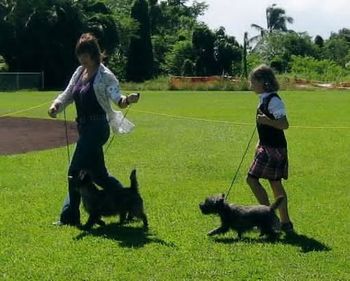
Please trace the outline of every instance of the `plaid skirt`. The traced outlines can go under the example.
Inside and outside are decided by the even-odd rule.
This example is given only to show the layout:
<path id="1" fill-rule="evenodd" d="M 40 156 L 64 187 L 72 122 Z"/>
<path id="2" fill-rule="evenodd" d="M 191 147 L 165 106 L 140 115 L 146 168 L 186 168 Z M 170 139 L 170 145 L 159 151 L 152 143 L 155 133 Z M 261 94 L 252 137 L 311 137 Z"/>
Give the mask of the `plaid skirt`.
<path id="1" fill-rule="evenodd" d="M 261 145 L 259 145 L 256 150 L 254 159 L 249 169 L 248 174 L 254 177 L 258 178 L 262 178 L 270 180 L 279 180 L 283 178 L 288 180 L 288 161 L 287 148 L 278 148 L 268 147 Z"/>

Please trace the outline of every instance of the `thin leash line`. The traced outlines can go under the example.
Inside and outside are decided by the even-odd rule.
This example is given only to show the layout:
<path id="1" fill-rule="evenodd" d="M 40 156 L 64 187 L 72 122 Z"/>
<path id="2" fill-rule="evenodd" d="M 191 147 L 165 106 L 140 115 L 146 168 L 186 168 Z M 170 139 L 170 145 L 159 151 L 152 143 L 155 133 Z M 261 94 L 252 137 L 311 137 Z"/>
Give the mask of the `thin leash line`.
<path id="1" fill-rule="evenodd" d="M 295 125 L 293 126 L 289 126 L 290 128 L 303 129 L 350 129 L 350 127 L 342 126 L 337 127 L 317 126 L 299 126 Z"/>
<path id="2" fill-rule="evenodd" d="M 198 121 L 210 122 L 215 123 L 221 123 L 234 125 L 241 126 L 250 126 L 254 123 L 236 122 L 224 120 L 217 120 L 201 118 L 191 117 L 186 116 L 174 115 L 163 113 L 154 112 L 148 111 L 137 110 L 133 109 L 132 111 L 142 113 L 153 115 L 155 115 L 172 118 L 183 119 Z M 292 125 L 288 127 L 290 128 L 301 129 L 350 129 L 350 126 L 340 126 L 336 127 L 330 126 L 304 126 Z"/>
<path id="3" fill-rule="evenodd" d="M 192 117 L 175 115 L 154 112 L 148 111 L 137 110 L 133 109 L 132 111 L 143 113 L 147 114 L 156 115 L 172 118 L 183 119 L 208 122 L 230 124 L 240 126 L 249 126 L 253 125 L 252 123 L 236 122 L 224 120 L 217 120 L 201 118 Z M 338 127 L 330 126 L 305 126 L 291 125 L 290 128 L 301 129 L 333 129 L 346 130 L 350 129 L 350 126 L 336 126 Z M 45 103 L 35 106 L 21 110 L 4 114 L 0 115 L 0 118 L 12 115 L 16 115 L 16 114 L 29 111 L 43 106 L 48 104 L 50 103 L 45 102 Z M 129 106 L 127 110 L 129 110 L 131 106 Z"/>
<path id="4" fill-rule="evenodd" d="M 111 145 L 115 137 L 115 134 L 113 133 L 112 137 L 106 147 L 104 151 L 104 153 L 105 155 Z M 121 119 L 121 124 L 123 121 L 126 117 L 132 105 L 131 103 L 127 108 L 124 115 L 123 116 L 122 121 Z"/>
<path id="5" fill-rule="evenodd" d="M 68 166 L 69 166 L 71 161 L 69 145 L 68 128 L 66 115 L 66 111 L 65 109 L 63 110 L 64 118 L 65 129 L 66 145 L 67 156 L 68 162 Z M 108 149 L 112 143 L 114 139 L 115 135 L 114 133 L 106 148 L 104 152 L 105 155 Z M 130 104 L 126 111 L 121 121 L 122 122 L 126 117 L 130 109 L 131 105 Z"/>
<path id="6" fill-rule="evenodd" d="M 65 129 L 66 142 L 67 154 L 68 162 L 68 166 L 69 166 L 71 161 L 70 154 L 69 144 L 68 129 L 66 114 L 66 112 L 65 107 L 63 111 L 64 115 L 64 119 Z"/>
<path id="7" fill-rule="evenodd" d="M 237 177 L 240 169 L 247 153 L 249 149 L 250 145 L 255 134 L 257 128 L 255 126 L 250 138 L 248 142 L 245 150 L 243 154 L 240 162 L 234 175 L 230 185 L 227 192 L 226 192 L 225 196 L 225 200 L 227 199 L 230 192 Z"/>
<path id="8" fill-rule="evenodd" d="M 223 120 L 217 120 L 201 118 L 191 117 L 175 115 L 154 112 L 138 110 L 132 110 L 132 111 L 149 114 L 153 115 L 157 115 L 171 118 L 184 119 L 192 120 L 196 121 L 200 121 L 216 123 L 223 123 L 237 125 L 244 125 L 248 126 L 249 125 L 253 125 L 250 123 L 242 123 L 229 121 Z"/>
<path id="9" fill-rule="evenodd" d="M 0 117 L 4 117 L 12 115 L 16 115 L 16 114 L 25 112 L 41 107 L 50 103 L 46 102 L 45 103 L 37 105 L 38 106 L 35 106 L 21 110 L 17 111 L 4 114 L 0 115 Z"/>

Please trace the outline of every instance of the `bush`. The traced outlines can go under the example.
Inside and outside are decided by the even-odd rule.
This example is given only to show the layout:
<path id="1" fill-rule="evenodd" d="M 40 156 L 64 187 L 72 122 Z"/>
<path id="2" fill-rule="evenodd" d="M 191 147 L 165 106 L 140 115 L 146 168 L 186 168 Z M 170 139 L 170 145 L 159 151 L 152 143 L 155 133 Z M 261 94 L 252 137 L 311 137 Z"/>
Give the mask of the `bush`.
<path id="1" fill-rule="evenodd" d="M 4 72 L 8 71 L 8 66 L 5 61 L 3 57 L 1 55 L 0 57 L 0 72 Z"/>
<path id="2" fill-rule="evenodd" d="M 339 82 L 344 80 L 348 76 L 350 72 L 338 65 L 334 62 L 329 60 L 316 60 L 315 58 L 309 57 L 292 56 L 292 59 L 290 64 L 291 74 L 293 74 L 297 77 L 309 80 L 315 80 L 325 82 Z"/>

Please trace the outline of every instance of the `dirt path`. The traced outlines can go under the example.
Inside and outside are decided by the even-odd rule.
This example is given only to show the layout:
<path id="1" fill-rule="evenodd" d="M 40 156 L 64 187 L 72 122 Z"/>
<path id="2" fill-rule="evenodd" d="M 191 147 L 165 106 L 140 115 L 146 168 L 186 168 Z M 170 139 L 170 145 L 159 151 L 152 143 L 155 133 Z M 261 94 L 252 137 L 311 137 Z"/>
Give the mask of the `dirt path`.
<path id="1" fill-rule="evenodd" d="M 58 120 L 42 119 L 15 117 L 0 117 L 0 155 L 4 155 L 17 154 L 60 147 L 66 145 L 66 140 L 65 125 L 64 121 Z M 73 143 L 77 141 L 78 136 L 75 123 L 73 122 L 67 122 L 68 138 L 69 143 Z"/>

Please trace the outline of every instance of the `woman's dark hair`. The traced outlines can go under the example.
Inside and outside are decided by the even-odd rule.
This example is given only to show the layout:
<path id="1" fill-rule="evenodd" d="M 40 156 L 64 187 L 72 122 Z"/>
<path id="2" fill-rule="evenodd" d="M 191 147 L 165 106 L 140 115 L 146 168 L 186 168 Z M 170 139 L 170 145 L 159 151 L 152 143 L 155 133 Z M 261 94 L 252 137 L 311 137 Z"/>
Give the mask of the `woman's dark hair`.
<path id="1" fill-rule="evenodd" d="M 250 80 L 254 80 L 258 82 L 263 84 L 264 91 L 267 92 L 275 92 L 279 90 L 279 84 L 273 71 L 269 66 L 263 64 L 254 69 L 250 74 Z"/>
<path id="2" fill-rule="evenodd" d="M 75 52 L 76 56 L 78 56 L 82 54 L 89 54 L 91 58 L 96 64 L 100 64 L 102 60 L 102 55 L 101 50 L 96 37 L 93 34 L 89 33 L 86 33 L 82 34 L 77 43 L 75 48 Z"/>

